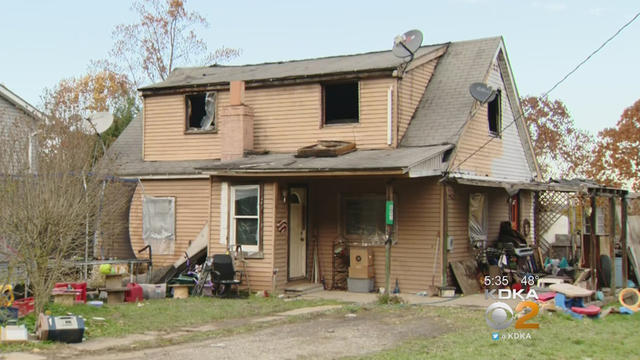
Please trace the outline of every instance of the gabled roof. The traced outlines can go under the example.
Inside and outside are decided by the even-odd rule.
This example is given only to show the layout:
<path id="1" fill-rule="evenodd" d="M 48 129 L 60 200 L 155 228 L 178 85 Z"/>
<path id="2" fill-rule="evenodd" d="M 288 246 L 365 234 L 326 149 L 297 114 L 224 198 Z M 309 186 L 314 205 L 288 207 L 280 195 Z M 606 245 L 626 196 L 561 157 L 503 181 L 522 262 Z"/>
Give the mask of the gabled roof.
<path id="1" fill-rule="evenodd" d="M 112 150 L 120 154 L 121 175 L 166 175 L 195 174 L 219 172 L 235 169 L 271 171 L 306 171 L 326 169 L 383 169 L 409 169 L 419 163 L 423 174 L 431 172 L 421 165 L 440 167 L 435 161 L 445 151 L 457 144 L 465 124 L 469 121 L 474 102 L 469 93 L 469 85 L 474 82 L 483 82 L 498 51 L 503 46 L 501 36 L 481 39 L 420 47 L 414 59 L 442 52 L 425 92 L 397 149 L 359 151 L 336 158 L 303 160 L 293 158 L 292 154 L 256 155 L 230 162 L 215 160 L 175 161 L 142 161 L 142 125 L 141 116 L 135 119 L 112 146 Z M 187 88 L 198 85 L 226 84 L 234 80 L 263 80 L 300 78 L 308 79 L 318 75 L 337 75 L 378 70 L 389 70 L 389 76 L 396 70 L 401 69 L 404 61 L 395 57 L 390 50 L 362 54 L 243 66 L 218 66 L 199 68 L 183 68 L 174 70 L 166 81 L 142 88 L 141 90 L 157 90 L 177 88 Z M 392 159 L 385 162 L 379 159 Z"/>
<path id="2" fill-rule="evenodd" d="M 139 90 L 148 90 L 190 86 L 195 85 L 208 85 L 226 83 L 237 80 L 249 81 L 258 80 L 268 80 L 311 77 L 329 74 L 354 73 L 381 70 L 394 70 L 406 61 L 393 55 L 391 51 L 381 51 L 360 54 L 328 57 L 311 59 L 236 66 L 225 66 L 217 65 L 206 67 L 177 68 L 171 72 L 166 80 L 161 82 L 140 88 Z M 415 55 L 416 59 L 447 46 L 445 43 L 420 47 Z"/>
<path id="3" fill-rule="evenodd" d="M 450 43 L 446 52 L 439 60 L 433 75 L 399 146 L 421 146 L 447 143 L 452 144 L 457 144 L 463 126 L 469 119 L 474 100 L 469 93 L 469 85 L 475 82 L 483 82 L 490 66 L 502 41 L 501 36 L 483 39 Z"/>
<path id="4" fill-rule="evenodd" d="M 0 96 L 18 108 L 32 117 L 37 120 L 43 120 L 45 117 L 43 113 L 10 90 L 2 84 L 0 84 Z"/>

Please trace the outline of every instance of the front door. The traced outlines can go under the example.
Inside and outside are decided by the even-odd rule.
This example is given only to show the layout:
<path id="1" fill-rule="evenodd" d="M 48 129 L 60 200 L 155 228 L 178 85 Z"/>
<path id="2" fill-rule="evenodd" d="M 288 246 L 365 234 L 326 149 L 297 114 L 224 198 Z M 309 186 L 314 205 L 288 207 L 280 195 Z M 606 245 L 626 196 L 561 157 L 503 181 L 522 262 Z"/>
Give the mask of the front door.
<path id="1" fill-rule="evenodd" d="M 289 206 L 289 271 L 288 278 L 293 279 L 302 278 L 306 276 L 306 251 L 307 227 L 306 225 L 307 189 L 303 187 L 290 187 Z"/>

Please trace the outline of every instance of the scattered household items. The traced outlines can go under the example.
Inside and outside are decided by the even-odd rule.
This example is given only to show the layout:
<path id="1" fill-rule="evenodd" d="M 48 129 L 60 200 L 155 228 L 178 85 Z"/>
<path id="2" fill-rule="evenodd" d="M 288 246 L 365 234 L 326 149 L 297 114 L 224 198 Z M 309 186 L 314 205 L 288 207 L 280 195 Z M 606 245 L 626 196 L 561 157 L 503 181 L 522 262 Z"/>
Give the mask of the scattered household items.
<path id="1" fill-rule="evenodd" d="M 0 307 L 0 325 L 16 324 L 18 319 L 19 315 L 18 309 L 14 307 Z"/>
<path id="2" fill-rule="evenodd" d="M 215 288 L 215 295 L 220 296 L 225 295 L 234 285 L 238 294 L 239 294 L 239 285 L 241 284 L 241 280 L 236 279 L 236 271 L 233 262 L 233 258 L 227 254 L 216 254 L 213 256 L 212 275 L 212 282 Z"/>
<path id="3" fill-rule="evenodd" d="M 373 251 L 371 247 L 355 246 L 351 246 L 349 250 L 350 253 L 347 284 L 348 291 L 353 292 L 367 293 L 374 291 L 374 274 Z"/>
<path id="4" fill-rule="evenodd" d="M 621 305 L 629 309 L 634 312 L 638 311 L 640 308 L 640 293 L 637 289 L 631 288 L 626 288 L 621 290 L 619 294 L 618 299 Z"/>
<path id="5" fill-rule="evenodd" d="M 18 299 L 13 302 L 12 307 L 17 308 L 19 313 L 18 314 L 19 318 L 27 315 L 33 312 L 34 310 L 35 301 L 33 297 L 26 297 L 28 298 Z"/>
<path id="6" fill-rule="evenodd" d="M 40 340 L 45 340 L 58 341 L 68 343 L 78 343 L 82 342 L 85 327 L 83 318 L 78 316 L 48 316 L 41 313 L 39 316 L 39 326 L 37 330 L 37 334 Z"/>
<path id="7" fill-rule="evenodd" d="M 549 288 L 557 293 L 565 294 L 564 295 L 569 298 L 584 298 L 589 297 L 594 294 L 594 291 L 573 285 L 564 283 L 557 284 L 552 284 Z"/>
<path id="8" fill-rule="evenodd" d="M 135 283 L 128 283 L 126 287 L 127 289 L 125 293 L 125 302 L 134 302 L 143 301 L 144 299 L 143 290 L 141 286 Z"/>
<path id="9" fill-rule="evenodd" d="M 98 290 L 108 293 L 107 294 L 107 302 L 111 304 L 124 303 L 125 293 L 127 291 L 127 287 L 122 286 L 124 274 L 117 274 L 111 273 L 105 275 L 105 287 Z"/>
<path id="10" fill-rule="evenodd" d="M 578 314 L 590 316 L 595 316 L 601 313 L 601 308 L 597 306 L 593 305 L 589 305 L 584 307 L 580 307 L 572 306 L 570 310 Z"/>
<path id="11" fill-rule="evenodd" d="M 64 283 L 57 283 L 54 285 L 54 289 L 71 289 L 76 290 L 76 295 L 75 299 L 74 299 L 76 303 L 86 303 L 87 297 L 87 282 L 69 283 Z"/>
<path id="12" fill-rule="evenodd" d="M 193 284 L 169 284 L 171 285 L 166 285 L 171 289 L 173 294 L 173 298 L 178 299 L 185 299 L 189 297 L 189 294 L 190 288 L 194 286 Z"/>
<path id="13" fill-rule="evenodd" d="M 143 295 L 144 299 L 156 299 L 165 298 L 167 293 L 166 286 L 168 286 L 165 283 L 161 284 L 137 284 L 143 289 Z"/>
<path id="14" fill-rule="evenodd" d="M 451 298 L 455 297 L 455 287 L 445 286 L 447 287 L 439 287 L 439 296 L 442 297 L 447 298 Z"/>
<path id="15" fill-rule="evenodd" d="M 70 287 L 60 287 L 56 288 L 54 287 L 51 293 L 54 299 L 54 303 L 63 305 L 67 306 L 71 306 L 75 304 L 75 299 L 81 294 L 81 290 L 74 289 Z"/>
<path id="16" fill-rule="evenodd" d="M 103 301 L 93 300 L 95 301 L 90 301 L 86 303 L 90 306 L 97 307 L 102 307 L 103 305 Z"/>
<path id="17" fill-rule="evenodd" d="M 549 275 L 551 276 L 540 277 L 537 282 L 537 286 L 540 287 L 547 287 L 554 284 L 559 284 L 564 283 L 571 282 L 571 278 L 570 277 L 558 276 L 553 276 Z"/>
<path id="18" fill-rule="evenodd" d="M 481 291 L 480 285 L 477 279 L 477 275 L 479 272 L 477 262 L 471 259 L 459 262 L 452 262 L 451 267 L 454 275 L 464 295 L 469 295 L 482 292 Z"/>
<path id="19" fill-rule="evenodd" d="M 0 286 L 0 306 L 6 307 L 11 306 L 15 299 L 12 285 L 8 284 Z"/>
<path id="20" fill-rule="evenodd" d="M 332 283 L 332 289 L 339 290 L 347 290 L 348 288 L 347 280 L 348 276 L 348 269 L 350 260 L 349 255 L 349 249 L 344 238 L 340 237 L 334 242 L 333 247 L 332 268 L 333 268 L 331 285 Z"/>
<path id="21" fill-rule="evenodd" d="M 0 341 L 3 343 L 15 343 L 26 342 L 28 339 L 28 335 L 26 327 L 23 325 L 7 325 L 2 327 L 0 337 Z"/>
<path id="22" fill-rule="evenodd" d="M 555 298 L 556 294 L 555 292 L 546 292 L 544 293 L 538 294 L 538 300 L 544 302 L 548 301 L 554 298 Z"/>

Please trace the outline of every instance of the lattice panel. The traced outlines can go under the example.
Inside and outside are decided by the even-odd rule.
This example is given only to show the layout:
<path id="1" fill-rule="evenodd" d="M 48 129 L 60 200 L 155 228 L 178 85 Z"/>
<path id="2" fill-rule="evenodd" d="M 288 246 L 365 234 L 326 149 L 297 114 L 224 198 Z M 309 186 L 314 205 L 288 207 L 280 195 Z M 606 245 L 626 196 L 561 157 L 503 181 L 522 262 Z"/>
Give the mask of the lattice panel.
<path id="1" fill-rule="evenodd" d="M 536 210 L 535 214 L 536 218 L 536 243 L 540 246 L 543 253 L 547 252 L 549 248 L 549 240 L 544 238 L 542 234 L 546 233 L 558 220 L 563 215 L 568 213 L 570 193 L 550 191 L 543 191 L 538 194 L 536 204 Z"/>

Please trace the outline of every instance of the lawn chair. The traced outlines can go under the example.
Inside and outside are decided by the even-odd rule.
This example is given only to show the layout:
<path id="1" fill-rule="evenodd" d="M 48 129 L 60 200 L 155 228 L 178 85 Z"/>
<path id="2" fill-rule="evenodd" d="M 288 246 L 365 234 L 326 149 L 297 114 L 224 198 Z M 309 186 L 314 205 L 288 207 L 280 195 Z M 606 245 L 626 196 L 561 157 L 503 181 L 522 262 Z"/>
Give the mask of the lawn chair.
<path id="1" fill-rule="evenodd" d="M 235 284 L 237 293 L 239 296 L 239 285 L 241 284 L 241 280 L 236 280 L 236 271 L 234 267 L 232 256 L 225 254 L 215 254 L 213 257 L 212 281 L 215 288 L 215 295 L 220 297 L 225 295 L 231 287 L 232 288 Z"/>

